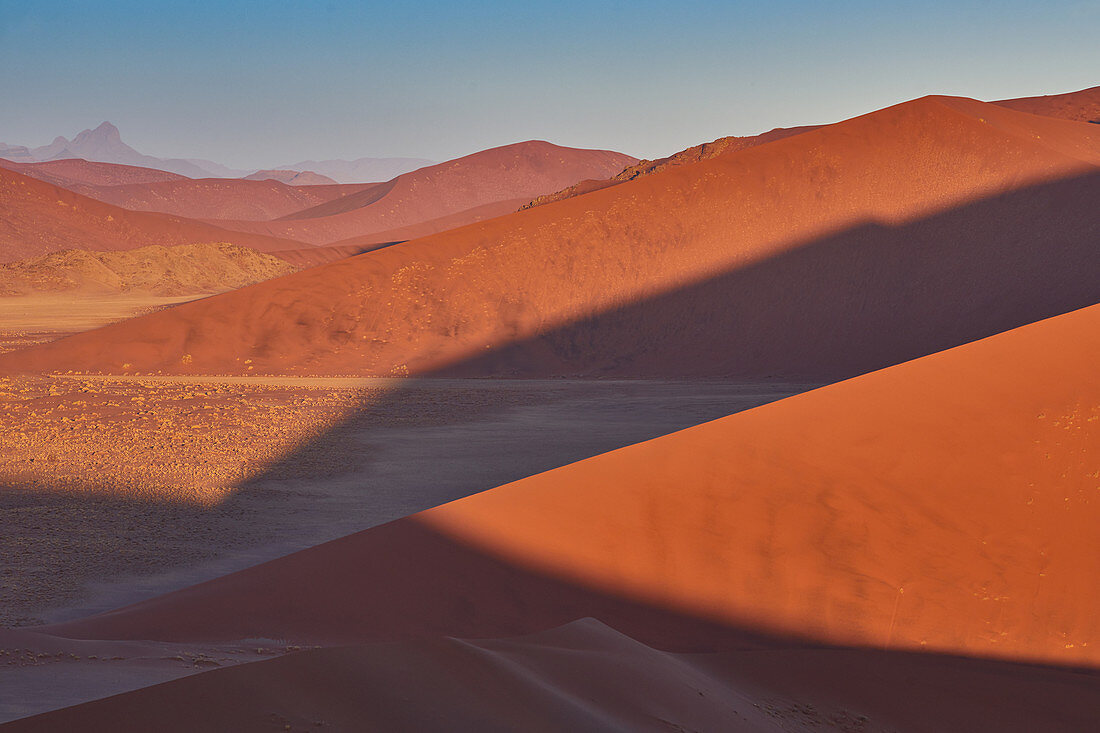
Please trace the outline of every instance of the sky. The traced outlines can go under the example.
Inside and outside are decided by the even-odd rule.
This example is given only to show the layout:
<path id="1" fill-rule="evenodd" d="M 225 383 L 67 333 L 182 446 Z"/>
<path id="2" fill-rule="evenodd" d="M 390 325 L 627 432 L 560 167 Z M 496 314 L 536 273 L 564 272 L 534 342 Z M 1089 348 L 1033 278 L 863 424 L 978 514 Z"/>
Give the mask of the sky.
<path id="1" fill-rule="evenodd" d="M 650 159 L 723 136 L 755 134 L 775 127 L 832 122 L 930 93 L 958 94 L 987 100 L 1071 91 L 1100 84 L 1100 3 L 1095 0 L 906 2 L 806 1 L 732 2 L 559 0 L 553 3 L 488 1 L 348 2 L 337 0 L 214 0 L 115 2 L 0 0 L 0 141 L 34 147 L 110 120 L 120 128 L 123 140 L 147 155 L 205 158 L 238 168 L 263 168 L 309 159 L 397 156 L 442 160 L 521 140 L 542 139 L 569 146 L 617 150 Z"/>

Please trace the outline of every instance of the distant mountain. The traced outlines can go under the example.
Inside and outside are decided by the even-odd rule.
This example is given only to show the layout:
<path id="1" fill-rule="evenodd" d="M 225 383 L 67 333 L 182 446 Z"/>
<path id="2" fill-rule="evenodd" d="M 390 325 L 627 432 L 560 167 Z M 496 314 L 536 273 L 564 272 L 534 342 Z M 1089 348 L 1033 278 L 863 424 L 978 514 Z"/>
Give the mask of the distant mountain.
<path id="1" fill-rule="evenodd" d="M 257 169 L 234 169 L 210 160 L 193 158 L 160 158 L 143 154 L 123 142 L 119 130 L 112 123 L 105 121 L 95 128 L 82 130 L 71 140 L 60 135 L 47 145 L 31 148 L 25 146 L 0 143 L 0 158 L 21 163 L 41 162 L 66 159 L 79 159 L 144 167 L 166 171 L 192 178 L 238 178 L 252 175 Z M 397 176 L 436 163 L 430 160 L 415 158 L 361 158 L 352 160 L 303 161 L 295 164 L 278 166 L 273 169 L 316 173 L 331 179 L 330 183 L 358 183 L 387 181 Z"/>
<path id="2" fill-rule="evenodd" d="M 361 158 L 353 160 L 302 161 L 292 164 L 278 166 L 279 169 L 301 171 L 312 171 L 328 177 L 340 183 L 382 182 L 426 166 L 434 165 L 437 161 L 415 158 Z"/>
<path id="3" fill-rule="evenodd" d="M 302 171 L 294 170 L 261 170 L 244 177 L 245 180 L 272 180 L 291 185 L 301 186 L 306 185 L 319 185 L 334 184 L 338 183 L 331 178 L 309 170 Z"/>
<path id="4" fill-rule="evenodd" d="M 34 162 L 33 156 L 31 155 L 30 151 L 26 146 L 10 145 L 4 143 L 0 143 L 0 158 L 15 162 L 23 163 Z"/>
<path id="5" fill-rule="evenodd" d="M 159 158 L 142 154 L 122 141 L 119 131 L 111 122 L 103 122 L 97 128 L 84 130 L 71 140 L 59 135 L 50 144 L 29 150 L 30 159 L 6 157 L 21 162 L 58 160 L 79 158 L 90 161 L 124 164 L 162 170 L 193 178 L 235 176 L 245 175 L 248 171 L 235 171 L 210 161 Z"/>

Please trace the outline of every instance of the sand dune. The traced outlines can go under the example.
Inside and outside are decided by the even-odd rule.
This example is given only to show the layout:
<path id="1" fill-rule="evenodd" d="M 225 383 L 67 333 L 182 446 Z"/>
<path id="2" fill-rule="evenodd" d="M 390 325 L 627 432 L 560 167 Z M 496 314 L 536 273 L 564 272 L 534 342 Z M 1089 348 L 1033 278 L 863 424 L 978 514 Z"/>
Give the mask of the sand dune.
<path id="1" fill-rule="evenodd" d="M 787 377 L 795 381 L 829 381 L 887 366 L 1098 301 L 1096 240 L 1100 229 L 1100 127 L 1026 114 L 963 98 L 928 97 L 736 153 L 667 169 L 605 190 L 453 230 L 317 268 L 240 292 L 230 293 L 1 358 L 0 367 L 9 371 L 52 369 L 149 372 L 240 373 L 249 358 L 255 372 L 376 375 L 429 372 L 467 374 Z"/>
<path id="2" fill-rule="evenodd" d="M 265 221 L 368 189 L 375 184 L 292 185 L 271 179 L 204 178 L 102 187 L 79 187 L 74 190 L 95 199 L 131 210 L 159 212 L 196 219 L 233 219 Z"/>
<path id="3" fill-rule="evenodd" d="M 156 245 L 123 251 L 104 252 L 84 250 L 69 250 L 51 253 L 31 260 L 0 264 L 0 296 L 23 295 L 39 292 L 123 293 L 132 292 L 162 296 L 219 293 L 294 272 L 299 268 L 286 260 L 251 249 L 224 243 L 181 245 L 170 248 Z"/>
<path id="4" fill-rule="evenodd" d="M 44 629 L 74 638 L 214 641 L 259 637 L 328 644 L 439 636 L 490 638 L 529 633 L 591 615 L 646 644 L 670 650 L 698 651 L 808 642 L 1093 666 L 1100 664 L 1097 574 L 1100 560 L 1093 548 L 1100 504 L 1095 503 L 1100 392 L 1094 369 L 1100 358 L 1100 306 L 1095 306 L 569 465 L 118 611 Z"/>
<path id="5" fill-rule="evenodd" d="M 278 730 L 493 731 L 730 731 L 775 732 L 798 730 L 971 732 L 981 730 L 1024 732 L 1086 730 L 1093 722 L 1100 695 L 1088 676 L 1055 669 L 958 659 L 831 649 L 734 652 L 702 655 L 670 654 L 645 646 L 589 618 L 531 637 L 489 641 L 435 640 L 422 642 L 314 650 L 202 674 L 11 723 L 4 731 L 166 731 L 229 730 L 241 732 Z"/>
<path id="6" fill-rule="evenodd" d="M 491 149 L 401 175 L 376 187 L 288 215 L 281 221 L 264 223 L 228 221 L 219 223 L 230 228 L 290 238 L 314 244 L 325 244 L 378 232 L 406 227 L 500 201 L 526 199 L 554 191 L 586 178 L 603 178 L 617 173 L 637 159 L 615 152 L 566 148 L 539 141 L 531 141 Z"/>
<path id="7" fill-rule="evenodd" d="M 994 101 L 994 104 L 1019 111 L 1082 122 L 1100 123 L 1100 86 L 1079 91 L 1061 94 Z"/>
<path id="8" fill-rule="evenodd" d="M 379 243 L 365 246 L 344 245 L 309 246 L 297 249 L 276 251 L 271 254 L 301 269 L 313 267 L 338 261 L 386 246 L 391 243 Z"/>
<path id="9" fill-rule="evenodd" d="M 470 224 L 513 213 L 523 205 L 525 199 L 520 198 L 494 202 L 445 216 L 394 229 L 353 237 L 320 247 L 353 246 L 363 247 L 394 242 L 402 242 L 427 236 Z"/>
<path id="10" fill-rule="evenodd" d="M 310 170 L 301 171 L 295 170 L 261 170 L 244 177 L 245 180 L 273 180 L 292 185 L 313 185 L 336 184 L 339 183 L 333 179 Z"/>
<path id="11" fill-rule="evenodd" d="M 51 161 L 30 163 L 18 163 L 0 159 L 0 167 L 15 171 L 34 178 L 66 188 L 72 189 L 76 186 L 111 186 L 129 184 L 141 184 L 188 179 L 182 175 L 160 170 L 126 165 L 88 161 L 80 159 L 64 159 Z"/>
<path id="12" fill-rule="evenodd" d="M 75 248 L 94 250 L 121 250 L 153 245 L 171 245 L 220 242 L 227 242 L 261 251 L 293 249 L 303 246 L 299 242 L 225 230 L 205 223 L 164 214 L 132 211 L 95 200 L 55 185 L 0 167 L 0 261 L 12 261 Z"/>
<path id="13" fill-rule="evenodd" d="M 554 193 L 541 196 L 526 204 L 523 208 L 529 208 L 562 200 L 616 185 L 620 183 L 682 165 L 712 158 L 789 137 L 816 129 L 821 126 L 804 126 L 792 128 L 776 128 L 760 135 L 743 137 L 732 136 L 720 138 L 714 141 L 689 148 L 667 157 L 654 160 L 643 160 L 627 167 L 615 176 L 607 179 L 585 180 Z"/>

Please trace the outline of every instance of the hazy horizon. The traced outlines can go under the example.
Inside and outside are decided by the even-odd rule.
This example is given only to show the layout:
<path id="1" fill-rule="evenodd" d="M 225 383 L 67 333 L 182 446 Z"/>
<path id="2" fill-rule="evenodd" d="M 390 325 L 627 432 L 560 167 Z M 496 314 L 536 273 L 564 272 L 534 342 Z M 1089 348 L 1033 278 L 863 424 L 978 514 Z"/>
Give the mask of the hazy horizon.
<path id="1" fill-rule="evenodd" d="M 242 2 L 229 7 L 205 1 L 178 8 L 165 2 L 66 3 L 0 1 L 0 89 L 12 103 L 0 110 L 0 142 L 36 147 L 110 120 L 134 149 L 158 157 L 207 159 L 245 170 L 309 160 L 398 157 L 444 160 L 520 140 L 543 139 L 565 146 L 608 149 L 651 159 L 724 135 L 750 135 L 776 127 L 831 122 L 930 93 L 957 94 L 986 100 L 1072 91 L 1095 85 L 1100 53 L 1091 33 L 1100 20 L 1096 3 L 924 3 L 899 9 L 866 2 L 768 4 L 692 2 L 673 7 L 658 3 L 567 2 L 549 6 L 486 2 L 472 8 L 425 2 L 414 9 L 375 3 Z"/>

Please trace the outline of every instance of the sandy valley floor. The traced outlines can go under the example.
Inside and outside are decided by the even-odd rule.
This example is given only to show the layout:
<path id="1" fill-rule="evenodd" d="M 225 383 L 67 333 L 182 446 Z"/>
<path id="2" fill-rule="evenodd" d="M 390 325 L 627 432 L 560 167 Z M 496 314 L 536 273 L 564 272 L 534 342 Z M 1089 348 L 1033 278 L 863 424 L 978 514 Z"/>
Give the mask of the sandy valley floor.
<path id="1" fill-rule="evenodd" d="M 538 472 L 798 392 L 804 385 L 751 385 L 720 382 L 524 380 L 388 380 L 52 376 L 0 382 L 0 421 L 7 429 L 0 438 L 0 551 L 7 560 L 0 576 L 0 624 L 9 628 L 65 620 L 104 610 L 213 577 Z M 0 710 L 0 721 L 202 670 L 201 654 L 222 664 L 255 658 L 256 649 L 189 649 L 185 655 L 124 649 L 115 661 L 44 655 L 31 635 L 16 643 L 0 628 L 0 685 L 20 685 L 19 705 Z M 260 644 L 263 654 L 282 653 L 277 642 Z"/>

